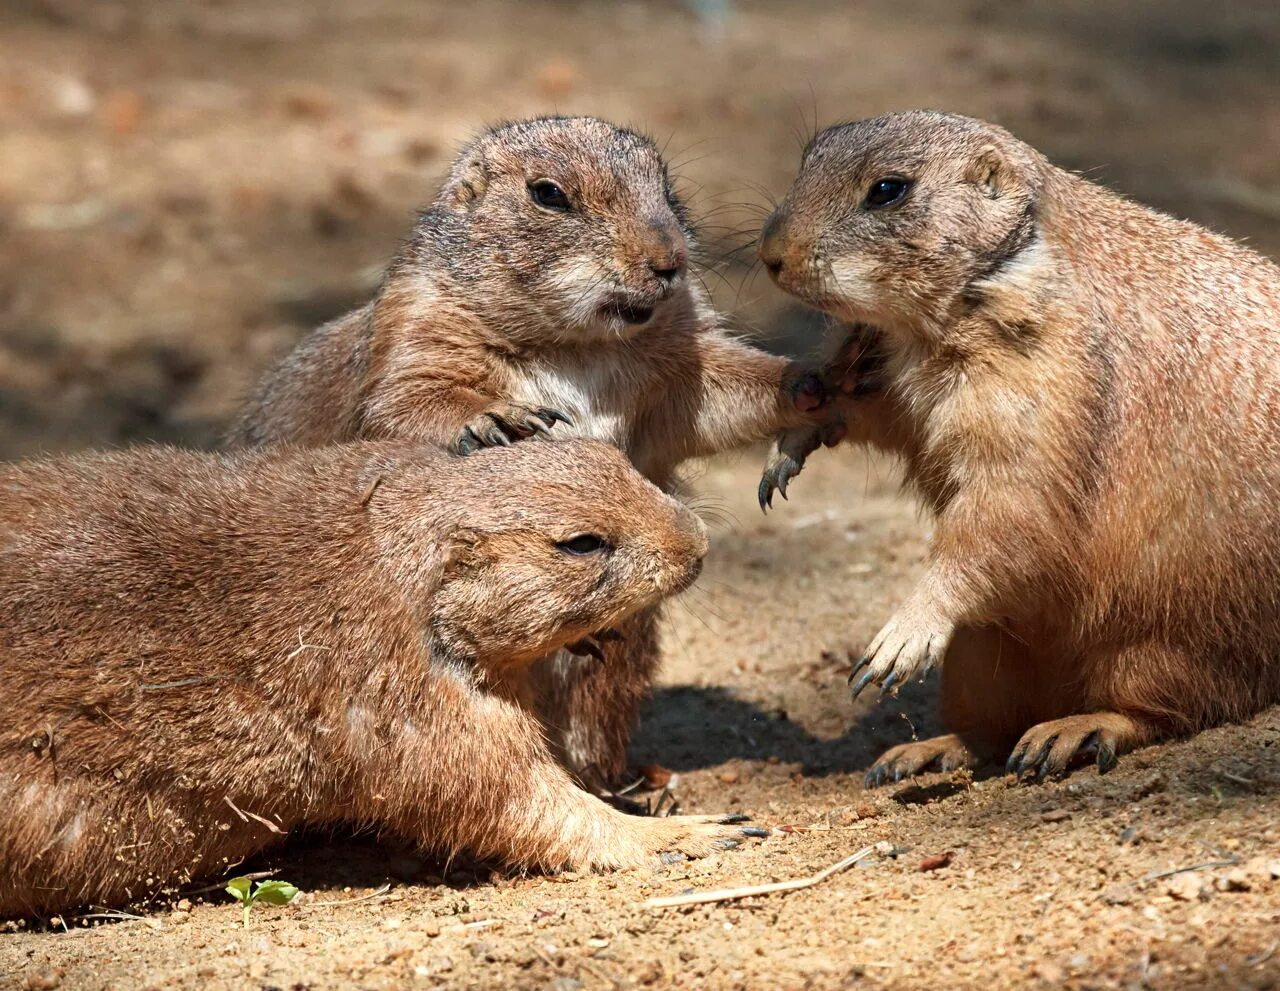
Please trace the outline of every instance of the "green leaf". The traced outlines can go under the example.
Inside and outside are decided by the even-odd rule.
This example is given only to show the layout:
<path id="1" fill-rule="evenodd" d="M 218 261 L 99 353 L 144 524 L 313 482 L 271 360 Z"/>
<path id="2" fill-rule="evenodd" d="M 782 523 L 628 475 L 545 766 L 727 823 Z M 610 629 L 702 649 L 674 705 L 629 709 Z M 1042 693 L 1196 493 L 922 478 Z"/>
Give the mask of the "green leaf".
<path id="1" fill-rule="evenodd" d="M 255 901 L 260 900 L 268 904 L 277 905 L 288 905 L 298 894 L 300 889 L 288 882 L 277 880 L 268 880 L 260 883 L 252 896 Z"/>
<path id="2" fill-rule="evenodd" d="M 233 897 L 242 902 L 247 903 L 251 900 L 250 890 L 251 881 L 248 877 L 238 877 L 229 881 L 224 890 Z"/>

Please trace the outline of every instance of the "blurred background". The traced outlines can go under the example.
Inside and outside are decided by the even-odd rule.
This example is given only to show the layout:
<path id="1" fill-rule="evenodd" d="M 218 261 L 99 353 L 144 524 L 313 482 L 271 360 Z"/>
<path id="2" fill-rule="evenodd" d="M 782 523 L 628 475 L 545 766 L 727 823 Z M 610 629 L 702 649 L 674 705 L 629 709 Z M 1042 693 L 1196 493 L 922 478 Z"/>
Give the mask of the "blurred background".
<path id="1" fill-rule="evenodd" d="M 895 3 L 629 0 L 569 3 L 412 0 L 1 0 L 0 5 L 0 457 L 153 438 L 208 445 L 261 368 L 309 329 L 364 299 L 461 141 L 488 120 L 556 111 L 593 113 L 645 129 L 664 143 L 695 209 L 706 216 L 707 279 L 725 310 L 771 348 L 801 350 L 813 331 L 737 248 L 746 242 L 768 196 L 784 192 L 814 126 L 922 105 L 992 118 L 1043 149 L 1059 164 L 1280 256 L 1280 15 L 1275 0 L 1207 4 L 1185 0 L 899 0 Z"/>

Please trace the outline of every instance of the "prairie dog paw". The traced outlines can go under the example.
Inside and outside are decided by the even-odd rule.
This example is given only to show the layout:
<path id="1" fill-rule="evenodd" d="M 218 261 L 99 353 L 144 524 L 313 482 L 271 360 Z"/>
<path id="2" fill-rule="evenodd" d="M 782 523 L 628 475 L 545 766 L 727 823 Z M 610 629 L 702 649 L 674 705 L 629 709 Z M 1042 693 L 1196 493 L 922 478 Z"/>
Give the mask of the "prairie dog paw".
<path id="1" fill-rule="evenodd" d="M 689 815 L 641 820 L 652 825 L 651 850 L 663 864 L 704 857 L 718 851 L 733 849 L 743 844 L 747 839 L 768 836 L 768 830 L 744 824 L 745 817 L 734 815 Z"/>
<path id="2" fill-rule="evenodd" d="M 922 614 L 914 610 L 902 610 L 894 616 L 876 636 L 849 675 L 853 698 L 857 697 L 869 684 L 876 683 L 885 694 L 918 673 L 922 674 L 941 664 L 954 633 L 955 625 L 935 615 Z"/>
<path id="3" fill-rule="evenodd" d="M 975 766 L 976 758 L 957 735 L 946 735 L 895 746 L 882 754 L 866 774 L 863 785 L 868 789 L 899 781 L 932 770 L 946 771 Z"/>
<path id="4" fill-rule="evenodd" d="M 772 507 L 773 494 L 776 490 L 785 500 L 788 485 L 802 470 L 809 455 L 821 445 L 820 429 L 815 426 L 791 429 L 778 436 L 770 450 L 758 489 L 758 501 L 763 512 Z"/>
<path id="5" fill-rule="evenodd" d="M 453 446 L 457 453 L 465 455 L 484 447 L 509 446 L 512 442 L 530 437 L 537 433 L 547 434 L 558 421 L 572 427 L 572 421 L 561 411 L 548 407 L 533 407 L 511 402 L 499 402 L 482 411 L 464 425 L 455 439 Z"/>
<path id="6" fill-rule="evenodd" d="M 1119 755 L 1158 738 L 1159 732 L 1154 726 L 1112 711 L 1071 716 L 1038 724 L 1026 731 L 1009 757 L 1006 770 L 1021 779 L 1041 780 L 1066 774 L 1072 766 L 1090 760 L 1096 762 L 1099 773 L 1106 773 L 1115 768 Z"/>
<path id="7" fill-rule="evenodd" d="M 822 446 L 833 447 L 845 438 L 846 426 L 842 420 L 833 419 L 821 425 L 791 429 L 779 435 L 770 449 L 758 488 L 758 500 L 763 512 L 772 507 L 772 500 L 775 490 L 786 500 L 788 485 L 802 470 L 809 455 Z"/>
<path id="8" fill-rule="evenodd" d="M 625 816 L 621 828 L 604 847 L 586 858 L 592 867 L 605 870 L 667 864 L 704 857 L 716 852 L 733 849 L 750 839 L 767 837 L 768 830 L 744 824 L 746 817 L 729 815 L 682 815 L 662 817 Z"/>

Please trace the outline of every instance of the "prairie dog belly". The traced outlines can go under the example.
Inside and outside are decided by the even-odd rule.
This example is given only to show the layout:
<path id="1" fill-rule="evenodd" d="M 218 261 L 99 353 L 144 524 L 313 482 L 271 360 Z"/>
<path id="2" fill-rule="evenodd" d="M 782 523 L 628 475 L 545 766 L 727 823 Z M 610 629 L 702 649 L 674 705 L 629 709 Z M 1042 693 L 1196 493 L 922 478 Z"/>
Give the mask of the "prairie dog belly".
<path id="1" fill-rule="evenodd" d="M 572 425 L 558 424 L 553 431 L 557 439 L 577 437 L 601 441 L 633 455 L 635 418 L 644 398 L 637 383 L 620 368 L 610 362 L 584 362 L 567 360 L 551 363 L 529 364 L 510 369 L 508 387 L 511 400 L 529 406 L 548 406 L 563 412 L 573 421 Z"/>

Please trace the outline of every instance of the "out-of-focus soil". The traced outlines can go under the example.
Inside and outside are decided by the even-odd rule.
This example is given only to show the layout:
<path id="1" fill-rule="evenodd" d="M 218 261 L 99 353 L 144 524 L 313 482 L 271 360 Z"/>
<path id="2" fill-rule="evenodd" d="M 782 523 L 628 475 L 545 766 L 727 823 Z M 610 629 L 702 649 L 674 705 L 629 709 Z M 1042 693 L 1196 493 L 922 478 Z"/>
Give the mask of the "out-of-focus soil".
<path id="1" fill-rule="evenodd" d="M 733 252 L 766 196 L 783 192 L 814 123 L 929 105 L 998 119 L 1064 165 L 1280 256 L 1280 25 L 1273 3 L 947 2 L 860 4 L 370 2 L 346 5 L 284 0 L 10 0 L 0 25 L 0 457 L 149 440 L 211 444 L 249 382 L 306 329 L 365 297 L 459 142 L 481 122 L 549 110 L 590 112 L 647 128 L 665 141 L 705 226 L 718 302 L 769 345 L 799 351 L 814 328 Z M 250 865 L 298 883 L 306 892 L 293 907 L 256 909 L 251 930 L 217 892 L 139 909 L 142 919 L 0 931 L 0 988 L 678 987 L 683 988 L 987 987 L 1280 988 L 1280 713 L 1130 755 L 1106 778 L 1086 769 L 1063 782 L 1020 787 L 997 775 L 940 775 L 864 793 L 860 774 L 884 746 L 937 732 L 933 684 L 850 705 L 846 652 L 871 636 L 920 572 L 927 527 L 897 488 L 893 466 L 850 451 L 816 457 L 781 509 L 765 519 L 753 505 L 758 451 L 701 467 L 694 487 L 719 507 L 716 545 L 704 581 L 669 611 L 666 672 L 633 745 L 635 762 L 665 765 L 686 811 L 742 810 L 784 832 L 704 861 L 602 877 L 505 877 L 422 862 L 401 848 L 368 840 L 298 838 Z M 687 910 L 646 911 L 647 896 L 806 875 L 878 841 L 893 849 L 804 892 Z M 950 851 L 948 866 L 923 872 L 924 859 Z"/>

